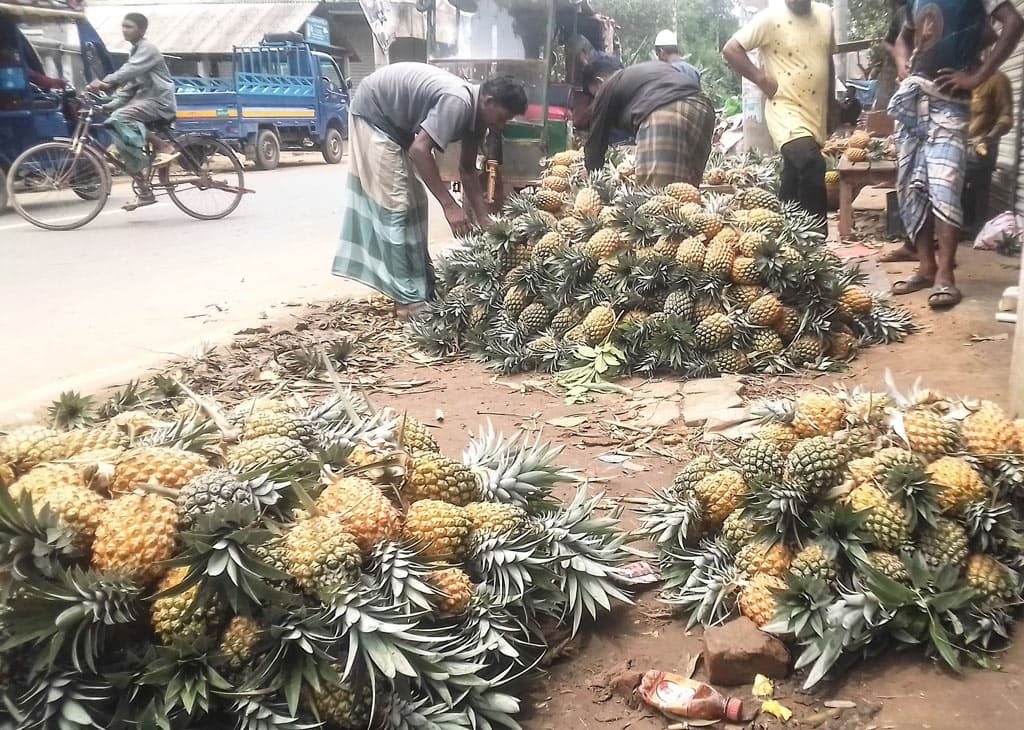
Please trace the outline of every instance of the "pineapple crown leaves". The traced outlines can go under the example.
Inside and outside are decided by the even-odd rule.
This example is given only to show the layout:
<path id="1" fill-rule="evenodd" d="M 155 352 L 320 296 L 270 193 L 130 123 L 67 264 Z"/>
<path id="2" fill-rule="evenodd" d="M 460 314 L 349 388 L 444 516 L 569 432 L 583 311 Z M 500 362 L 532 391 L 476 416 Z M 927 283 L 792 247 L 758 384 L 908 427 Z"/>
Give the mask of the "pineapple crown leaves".
<path id="1" fill-rule="evenodd" d="M 141 601 L 142 587 L 122 576 L 95 573 L 77 568 L 59 571 L 54 579 L 37 580 L 25 583 L 7 603 L 3 619 L 4 625 L 10 636 L 0 647 L 1 652 L 30 644 L 46 648 L 37 655 L 38 668 L 51 666 L 60 659 L 68 662 L 79 672 L 97 673 L 96 659 L 101 655 L 107 635 L 117 627 L 134 623 L 145 611 Z"/>
<path id="2" fill-rule="evenodd" d="M 1001 650 L 1009 641 L 1014 618 L 1013 613 L 1002 607 L 982 607 L 970 605 L 949 611 L 943 625 L 956 637 L 956 642 L 971 660 L 981 667 L 988 669 L 997 669 L 998 667 L 989 656 L 992 652 Z"/>
<path id="3" fill-rule="evenodd" d="M 76 391 L 65 391 L 60 394 L 57 400 L 52 402 L 48 408 L 48 412 L 53 428 L 60 430 L 67 430 L 87 426 L 94 422 L 97 412 L 94 400 L 91 396 L 84 396 Z"/>
<path id="4" fill-rule="evenodd" d="M 466 563 L 488 588 L 488 600 L 496 605 L 505 606 L 521 601 L 531 592 L 553 592 L 557 590 L 557 576 L 550 564 L 556 559 L 541 548 L 547 537 L 528 531 L 521 534 L 505 533 L 507 534 L 473 535 Z"/>
<path id="5" fill-rule="evenodd" d="M 63 670 L 57 669 L 50 674 L 36 678 L 24 693 L 8 704 L 8 708 L 17 724 L 16 727 L 28 730 L 48 730 L 53 727 L 62 730 L 82 730 L 109 727 L 116 700 L 115 691 L 111 684 L 101 677 Z"/>
<path id="6" fill-rule="evenodd" d="M 906 511 L 910 529 L 913 530 L 922 524 L 934 525 L 940 511 L 938 501 L 939 490 L 930 480 L 921 466 L 914 464 L 896 464 L 887 471 L 882 485 Z"/>
<path id="7" fill-rule="evenodd" d="M 471 441 L 463 455 L 463 463 L 480 477 L 484 500 L 517 505 L 529 509 L 533 506 L 548 499 L 555 485 L 580 481 L 577 470 L 561 466 L 556 463 L 564 448 L 541 440 L 542 434 L 538 433 L 533 439 L 524 431 L 518 431 L 508 438 L 494 429 L 493 423 L 488 422 Z"/>
<path id="8" fill-rule="evenodd" d="M 782 203 L 781 213 L 785 222 L 779 235 L 780 240 L 789 243 L 802 252 L 807 251 L 816 251 L 821 248 L 825 238 L 821 231 L 825 227 L 826 221 L 821 217 L 808 212 L 796 201 L 787 201 Z"/>
<path id="9" fill-rule="evenodd" d="M 830 508 L 817 510 L 811 514 L 812 529 L 818 542 L 822 544 L 828 554 L 842 559 L 852 565 L 861 565 L 868 561 L 863 539 L 863 528 L 868 516 L 866 512 L 853 510 L 849 505 L 833 504 Z"/>
<path id="10" fill-rule="evenodd" d="M 431 563 L 424 561 L 420 551 L 407 545 L 391 541 L 386 541 L 376 545 L 369 558 L 366 572 L 376 583 L 383 596 L 407 615 L 432 610 L 432 600 L 439 592 L 428 582 L 427 577 L 436 568 Z"/>
<path id="11" fill-rule="evenodd" d="M 775 619 L 762 627 L 763 631 L 784 636 L 792 636 L 799 642 L 804 643 L 824 636 L 827 626 L 827 611 L 836 598 L 827 583 L 819 578 L 790 575 L 787 581 L 787 589 L 777 592 Z"/>
<path id="12" fill-rule="evenodd" d="M 108 419 L 120 413 L 142 407 L 146 405 L 144 394 L 140 380 L 131 380 L 122 388 L 114 392 L 100 408 L 98 414 L 101 419 Z"/>
<path id="13" fill-rule="evenodd" d="M 271 532 L 254 524 L 256 514 L 254 509 L 233 505 L 199 517 L 195 529 L 180 534 L 182 546 L 178 556 L 168 562 L 169 567 L 187 567 L 187 573 L 179 583 L 156 596 L 161 597 L 178 594 L 198 585 L 197 594 L 191 605 L 190 611 L 202 610 L 219 598 L 224 598 L 236 613 L 245 613 L 253 607 L 272 602 L 287 604 L 294 601 L 290 596 L 275 589 L 270 582 L 287 580 L 289 576 L 268 565 L 258 557 L 254 549 L 271 539 Z"/>
<path id="14" fill-rule="evenodd" d="M 209 713 L 215 702 L 217 692 L 231 690 L 231 684 L 213 665 L 208 638 L 202 638 L 193 645 L 153 646 L 145 671 L 140 678 L 141 683 L 163 689 L 163 702 L 166 712 L 173 712 L 179 708 L 188 715 L 198 712 Z"/>
<path id="15" fill-rule="evenodd" d="M 520 712 L 520 700 L 515 696 L 492 689 L 470 691 L 457 705 L 458 710 L 466 716 L 471 727 L 481 730 L 498 730 L 502 727 L 506 730 L 520 730 L 520 726 L 513 717 Z"/>
<path id="16" fill-rule="evenodd" d="M 72 531 L 60 523 L 47 503 L 37 509 L 33 507 L 31 497 L 26 490 L 15 502 L 6 488 L 0 488 L 0 565 L 6 568 L 15 580 L 0 587 L 0 597 L 4 597 L 16 583 L 32 580 L 36 576 L 54 576 L 63 562 L 72 560 L 81 554 Z"/>
<path id="17" fill-rule="evenodd" d="M 639 500 L 639 505 L 635 510 L 639 524 L 637 534 L 650 540 L 658 546 L 671 546 L 685 549 L 689 539 L 693 538 L 700 528 L 702 509 L 700 503 L 691 492 L 680 493 L 670 489 L 656 491 L 651 497 Z"/>
<path id="18" fill-rule="evenodd" d="M 295 713 L 290 712 L 285 704 L 273 698 L 247 696 L 238 698 L 231 707 L 227 715 L 235 720 L 235 730 L 316 730 L 321 727 L 320 723 L 303 719 Z"/>
<path id="19" fill-rule="evenodd" d="M 602 611 L 611 611 L 611 600 L 632 604 L 631 596 L 617 584 L 623 579 L 619 568 L 633 556 L 626 548 L 627 534 L 619 529 L 619 515 L 617 511 L 606 517 L 598 517 L 594 514 L 603 499 L 603 493 L 588 498 L 585 488 L 579 488 L 571 501 L 549 515 L 539 519 L 547 538 L 542 550 L 555 560 L 550 564 L 558 579 L 558 594 L 551 597 L 553 604 L 564 600 L 564 611 L 572 617 L 572 635 L 578 632 L 585 615 L 596 620 Z"/>
<path id="20" fill-rule="evenodd" d="M 979 551 L 984 553 L 1001 552 L 1009 548 L 1019 550 L 1024 549 L 1024 523 L 1016 517 L 1016 511 L 1010 502 L 990 502 L 984 501 L 969 504 L 965 510 L 963 521 L 973 546 Z"/>
<path id="21" fill-rule="evenodd" d="M 800 484 L 788 482 L 780 482 L 770 477 L 759 475 L 747 480 L 749 491 L 745 513 L 765 524 L 761 531 L 762 535 L 774 541 L 796 539 L 806 530 L 811 504 L 814 497 L 813 492 Z"/>
<path id="22" fill-rule="evenodd" d="M 888 344 L 905 340 L 907 335 L 917 331 L 918 327 L 914 323 L 911 313 L 904 308 L 891 306 L 876 295 L 872 295 L 875 303 L 867 314 L 857 316 L 852 323 L 855 332 L 863 344 Z"/>
<path id="23" fill-rule="evenodd" d="M 468 610 L 453 626 L 459 637 L 488 667 L 488 674 L 492 677 L 500 675 L 503 683 L 512 682 L 529 672 L 536 666 L 547 647 L 543 637 L 539 635 L 536 625 L 529 617 L 517 615 L 511 609 L 521 606 L 509 606 L 498 601 L 494 594 L 484 589 Z"/>
<path id="24" fill-rule="evenodd" d="M 695 548 L 668 549 L 663 552 L 663 566 L 662 573 L 665 579 L 660 600 L 671 605 L 679 606 L 688 614 L 687 629 L 699 623 L 704 626 L 712 626 L 724 622 L 733 615 L 742 579 L 735 565 L 731 548 L 720 538 L 705 539 Z"/>
<path id="25" fill-rule="evenodd" d="M 465 713 L 454 710 L 444 702 L 437 702 L 431 698 L 422 696 L 415 692 L 400 692 L 395 695 L 386 718 L 387 727 L 397 730 L 470 730 L 471 726 L 469 718 Z"/>

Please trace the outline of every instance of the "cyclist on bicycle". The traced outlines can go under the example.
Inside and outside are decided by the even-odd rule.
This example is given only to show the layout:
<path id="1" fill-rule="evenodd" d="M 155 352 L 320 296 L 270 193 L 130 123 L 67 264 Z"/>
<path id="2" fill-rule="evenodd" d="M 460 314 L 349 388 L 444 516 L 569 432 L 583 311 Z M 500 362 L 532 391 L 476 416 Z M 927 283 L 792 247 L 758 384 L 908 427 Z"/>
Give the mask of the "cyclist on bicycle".
<path id="1" fill-rule="evenodd" d="M 140 13 L 127 13 L 122 22 L 122 35 L 133 46 L 126 63 L 103 79 L 91 82 L 87 88 L 91 92 L 116 90 L 113 100 L 102 108 L 111 113 L 106 123 L 113 139 L 115 147 L 127 171 L 132 175 L 138 193 L 136 198 L 122 207 L 129 211 L 156 203 L 149 181 L 148 168 L 170 164 L 176 157 L 174 149 L 168 142 L 155 136 L 149 137 L 146 123 L 174 120 L 176 113 L 174 84 L 163 56 L 159 49 L 144 36 L 148 27 L 148 19 Z M 148 136 L 156 156 L 151 160 L 146 150 Z"/>

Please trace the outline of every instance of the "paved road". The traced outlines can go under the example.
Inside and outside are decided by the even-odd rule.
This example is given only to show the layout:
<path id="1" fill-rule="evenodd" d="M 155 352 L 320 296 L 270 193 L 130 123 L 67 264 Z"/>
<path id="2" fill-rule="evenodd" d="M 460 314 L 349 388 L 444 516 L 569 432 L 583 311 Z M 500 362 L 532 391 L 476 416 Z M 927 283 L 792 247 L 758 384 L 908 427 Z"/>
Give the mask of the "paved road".
<path id="1" fill-rule="evenodd" d="M 66 233 L 37 230 L 9 211 L 0 217 L 0 423 L 23 417 L 67 388 L 92 390 L 104 384 L 122 381 L 174 355 L 189 354 L 203 344 L 223 340 L 242 327 L 253 326 L 288 303 L 365 293 L 363 287 L 330 276 L 329 269 L 340 224 L 340 191 L 345 167 L 307 161 L 268 172 L 247 173 L 247 185 L 255 190 L 228 219 L 212 222 L 190 220 L 169 202 L 128 214 L 119 210 L 130 191 L 118 185 L 102 215 L 81 230 Z M 431 221 L 432 241 L 443 243 L 449 235 L 443 218 L 435 209 Z"/>

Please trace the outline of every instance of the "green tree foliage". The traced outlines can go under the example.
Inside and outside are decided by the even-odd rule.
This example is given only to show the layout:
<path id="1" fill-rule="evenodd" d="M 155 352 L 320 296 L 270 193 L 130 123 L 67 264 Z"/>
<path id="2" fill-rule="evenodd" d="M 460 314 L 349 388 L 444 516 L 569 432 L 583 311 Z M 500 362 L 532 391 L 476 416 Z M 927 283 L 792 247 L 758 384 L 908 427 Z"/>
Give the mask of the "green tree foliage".
<path id="1" fill-rule="evenodd" d="M 733 0 L 600 0 L 594 4 L 599 12 L 614 18 L 620 27 L 619 34 L 624 62 L 628 64 L 651 59 L 656 34 L 663 29 L 675 29 L 681 54 L 690 62 L 702 70 L 704 91 L 718 104 L 740 91 L 740 81 L 726 66 L 720 55 L 721 48 L 738 27 L 738 21 L 733 11 Z"/>

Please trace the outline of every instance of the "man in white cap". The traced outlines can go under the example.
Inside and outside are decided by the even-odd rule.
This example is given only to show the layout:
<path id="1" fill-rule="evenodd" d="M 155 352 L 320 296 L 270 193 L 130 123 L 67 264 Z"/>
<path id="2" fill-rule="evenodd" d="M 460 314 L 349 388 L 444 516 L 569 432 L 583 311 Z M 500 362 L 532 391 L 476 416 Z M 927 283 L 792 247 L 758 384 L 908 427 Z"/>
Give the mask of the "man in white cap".
<path id="1" fill-rule="evenodd" d="M 670 30 L 661 30 L 655 38 L 655 54 L 658 60 L 670 64 L 678 71 L 686 76 L 691 82 L 699 85 L 701 80 L 699 71 L 692 65 L 685 61 L 679 52 L 676 34 Z"/>

